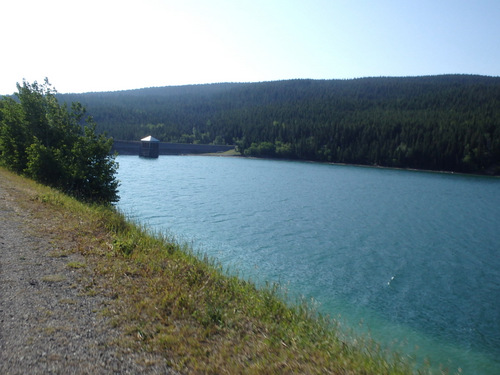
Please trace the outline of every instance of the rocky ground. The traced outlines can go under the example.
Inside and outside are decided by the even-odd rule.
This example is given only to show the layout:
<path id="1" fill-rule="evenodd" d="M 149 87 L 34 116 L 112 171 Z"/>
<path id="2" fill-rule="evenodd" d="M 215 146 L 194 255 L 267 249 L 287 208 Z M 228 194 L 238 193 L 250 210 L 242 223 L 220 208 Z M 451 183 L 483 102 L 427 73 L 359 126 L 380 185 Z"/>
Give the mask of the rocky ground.
<path id="1" fill-rule="evenodd" d="M 173 374 L 166 360 L 145 352 L 135 352 L 117 344 L 121 333 L 110 324 L 112 317 L 103 313 L 110 302 L 105 293 L 93 293 L 89 287 L 94 276 L 91 267 L 87 267 L 85 258 L 72 247 L 71 241 L 62 241 L 50 231 L 51 218 L 36 215 L 36 205 L 19 204 L 24 195 L 13 180 L 4 177 L 0 170 L 0 374 Z"/>

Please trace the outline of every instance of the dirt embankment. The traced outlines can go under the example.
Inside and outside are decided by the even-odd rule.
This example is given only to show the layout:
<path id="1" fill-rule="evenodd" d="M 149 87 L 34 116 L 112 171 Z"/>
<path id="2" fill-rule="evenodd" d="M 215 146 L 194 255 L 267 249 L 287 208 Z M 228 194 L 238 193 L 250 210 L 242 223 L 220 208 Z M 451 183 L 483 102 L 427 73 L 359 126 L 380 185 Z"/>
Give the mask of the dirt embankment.
<path id="1" fill-rule="evenodd" d="M 113 297 L 93 289 L 95 275 L 91 266 L 76 248 L 77 240 L 56 230 L 58 218 L 54 217 L 27 187 L 20 185 L 16 178 L 0 169 L 0 374 L 106 374 L 173 373 L 167 365 L 166 360 L 144 352 L 133 352 L 116 344 L 121 335 L 110 323 L 110 317 L 103 313 Z"/>

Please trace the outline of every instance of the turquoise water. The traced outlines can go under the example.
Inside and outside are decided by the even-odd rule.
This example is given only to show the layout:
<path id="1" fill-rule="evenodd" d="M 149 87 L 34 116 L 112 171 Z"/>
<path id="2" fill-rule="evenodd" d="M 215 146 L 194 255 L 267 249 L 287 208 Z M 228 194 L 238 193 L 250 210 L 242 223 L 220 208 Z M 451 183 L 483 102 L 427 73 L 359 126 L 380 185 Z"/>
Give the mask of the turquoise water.
<path id="1" fill-rule="evenodd" d="M 500 374 L 500 179 L 481 177 L 295 162 L 195 156 L 163 156 L 153 160 L 130 156 L 120 156 L 118 177 L 121 182 L 119 208 L 133 218 L 157 230 L 167 231 L 247 278 L 257 281 L 277 281 L 292 294 L 315 299 L 320 311 L 337 318 L 347 326 L 366 331 L 381 342 L 412 354 L 419 360 L 428 357 L 433 365 L 441 363 L 453 372 L 461 368 L 464 374 Z"/>

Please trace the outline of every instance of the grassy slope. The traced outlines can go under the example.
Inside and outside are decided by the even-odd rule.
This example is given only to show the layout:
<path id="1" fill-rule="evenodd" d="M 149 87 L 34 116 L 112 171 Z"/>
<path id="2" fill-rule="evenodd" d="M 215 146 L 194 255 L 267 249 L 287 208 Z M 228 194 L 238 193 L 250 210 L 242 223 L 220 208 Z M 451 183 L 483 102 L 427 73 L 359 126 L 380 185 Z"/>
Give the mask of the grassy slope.
<path id="1" fill-rule="evenodd" d="M 11 180 L 16 188 L 9 192 L 22 208 L 51 222 L 61 248 L 70 238 L 77 241 L 77 250 L 86 257 L 85 265 L 93 277 L 86 287 L 89 293 L 105 293 L 113 301 L 102 313 L 108 315 L 113 325 L 123 333 L 119 343 L 132 349 L 141 347 L 168 357 L 172 367 L 186 373 L 220 374 L 224 373 L 271 374 L 279 373 L 338 374 L 405 374 L 413 372 L 411 360 L 392 353 L 382 353 L 375 343 L 368 340 L 350 338 L 348 345 L 337 330 L 336 323 L 319 317 L 303 304 L 290 305 L 283 302 L 274 287 L 258 291 L 253 284 L 228 276 L 213 262 L 198 259 L 188 248 L 172 242 L 161 234 L 152 235 L 142 228 L 129 222 L 113 209 L 82 204 L 58 192 L 26 180 L 0 169 L 0 178 Z M 428 373 L 429 369 L 421 369 L 418 373 Z"/>

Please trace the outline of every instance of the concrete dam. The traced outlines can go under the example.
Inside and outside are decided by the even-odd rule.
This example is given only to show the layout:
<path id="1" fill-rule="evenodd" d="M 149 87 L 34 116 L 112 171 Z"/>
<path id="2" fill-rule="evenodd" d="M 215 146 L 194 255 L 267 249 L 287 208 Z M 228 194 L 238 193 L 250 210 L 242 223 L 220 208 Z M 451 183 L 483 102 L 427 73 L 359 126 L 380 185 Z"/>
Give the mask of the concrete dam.
<path id="1" fill-rule="evenodd" d="M 236 147 L 233 145 L 212 145 L 190 144 L 184 144 L 160 142 L 159 145 L 159 155 L 175 155 L 196 154 L 219 153 L 231 150 Z M 120 155 L 139 155 L 141 148 L 141 141 L 123 141 L 115 140 L 112 148 L 112 152 L 116 152 Z"/>

